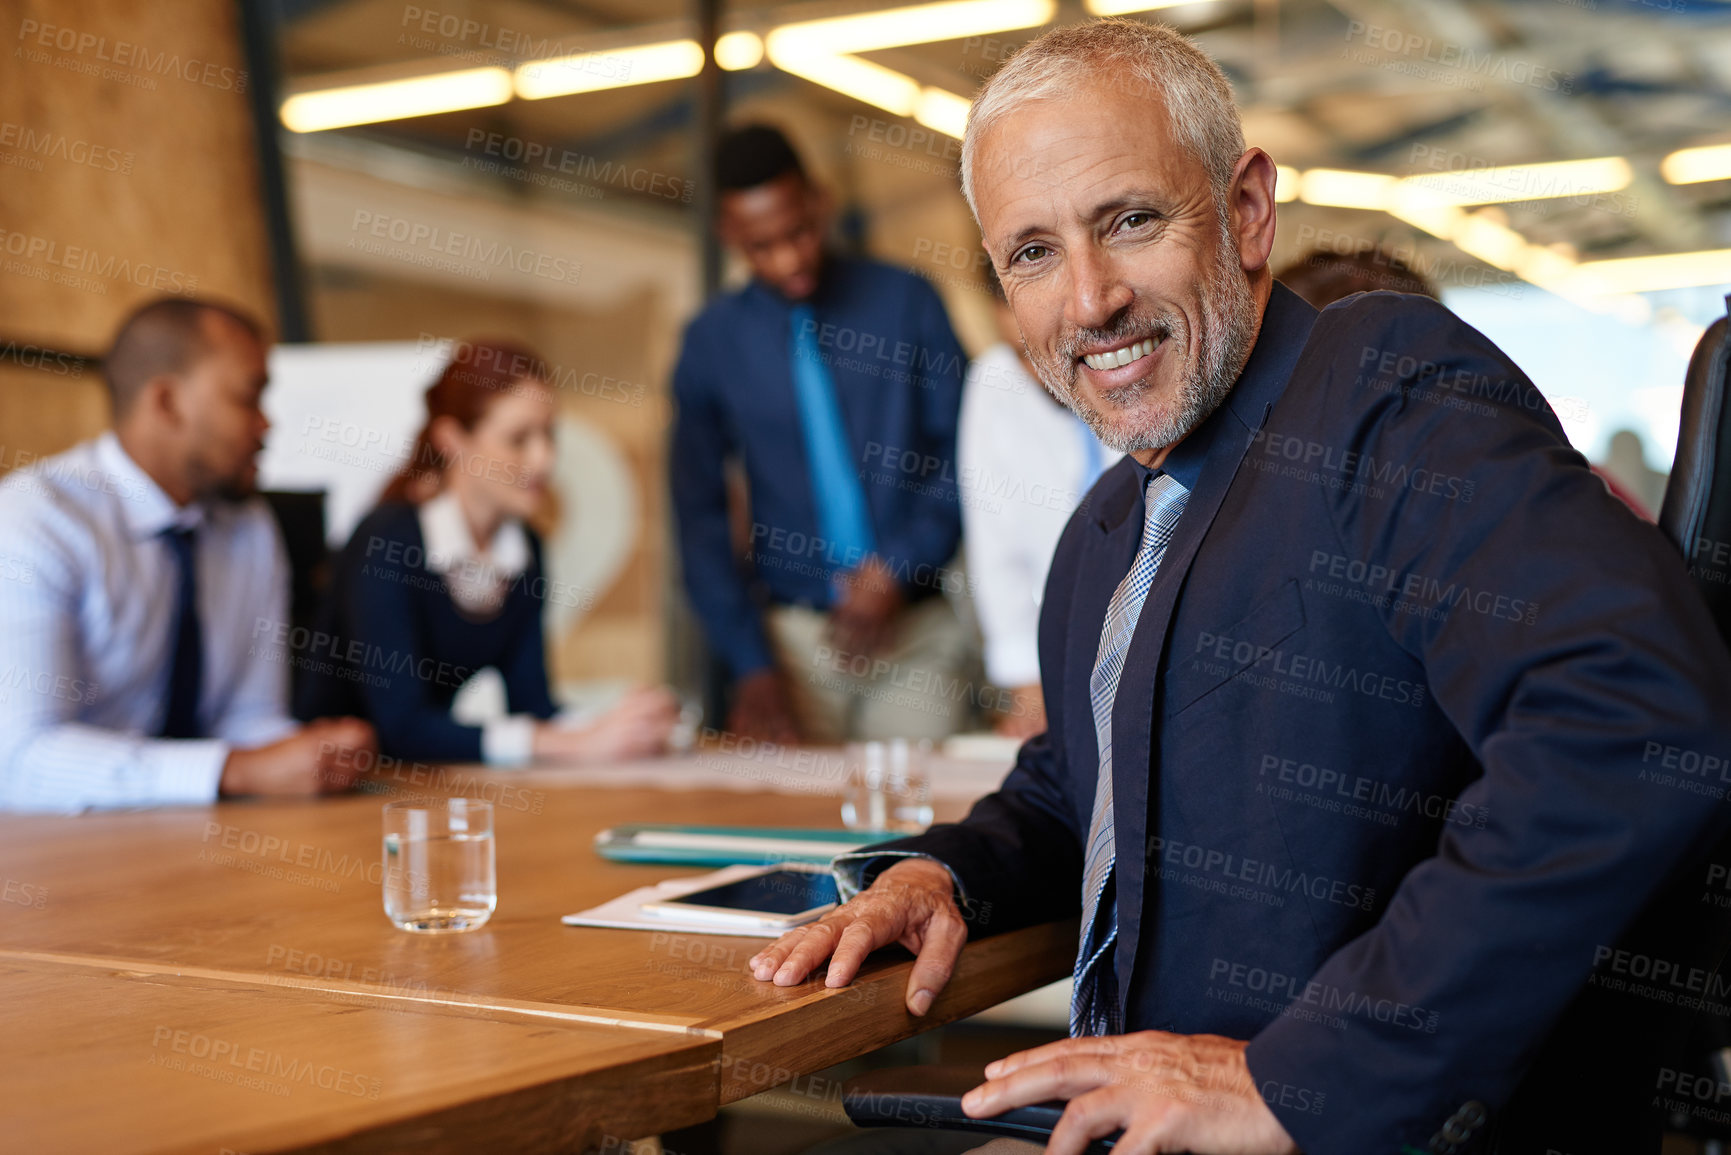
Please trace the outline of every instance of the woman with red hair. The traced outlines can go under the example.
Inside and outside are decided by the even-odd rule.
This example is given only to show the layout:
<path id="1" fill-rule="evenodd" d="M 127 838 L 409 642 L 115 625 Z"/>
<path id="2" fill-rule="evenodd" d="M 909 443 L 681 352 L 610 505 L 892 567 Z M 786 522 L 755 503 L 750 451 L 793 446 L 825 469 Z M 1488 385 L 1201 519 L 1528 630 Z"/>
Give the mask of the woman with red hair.
<path id="1" fill-rule="evenodd" d="M 586 597 L 548 581 L 540 541 L 528 522 L 546 495 L 554 459 L 554 400 L 545 363 L 530 350 L 506 341 L 464 341 L 426 394 L 427 418 L 407 462 L 336 560 L 317 651 L 306 655 L 296 713 L 309 717 L 354 713 L 375 723 L 382 753 L 404 759 L 517 765 L 533 760 L 584 761 L 642 756 L 664 748 L 678 706 L 665 688 L 635 689 L 604 715 L 582 726 L 560 721 L 548 687 L 542 617 L 546 600 Z M 453 718 L 450 706 L 460 686 L 483 667 L 497 668 L 503 679 L 510 714 L 478 727 Z"/>

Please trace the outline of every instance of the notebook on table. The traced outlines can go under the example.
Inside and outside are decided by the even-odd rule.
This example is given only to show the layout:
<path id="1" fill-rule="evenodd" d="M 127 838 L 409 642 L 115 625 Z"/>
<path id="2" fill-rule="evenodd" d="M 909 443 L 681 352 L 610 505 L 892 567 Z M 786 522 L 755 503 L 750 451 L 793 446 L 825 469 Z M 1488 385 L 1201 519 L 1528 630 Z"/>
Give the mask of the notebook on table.
<path id="1" fill-rule="evenodd" d="M 673 824 L 624 824 L 601 831 L 595 838 L 596 852 L 613 861 L 716 866 L 786 862 L 824 865 L 837 855 L 904 836 L 898 832 L 808 828 L 717 826 Z"/>

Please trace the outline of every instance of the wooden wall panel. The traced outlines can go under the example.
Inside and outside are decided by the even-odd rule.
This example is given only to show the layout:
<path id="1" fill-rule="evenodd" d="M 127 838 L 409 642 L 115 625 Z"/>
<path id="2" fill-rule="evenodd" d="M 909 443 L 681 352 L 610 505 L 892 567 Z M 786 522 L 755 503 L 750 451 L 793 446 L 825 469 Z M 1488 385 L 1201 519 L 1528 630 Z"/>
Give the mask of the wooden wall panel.
<path id="1" fill-rule="evenodd" d="M 0 474 L 71 447 L 106 427 L 109 417 L 107 394 L 99 372 L 94 367 L 62 362 L 58 372 L 0 362 Z"/>
<path id="2" fill-rule="evenodd" d="M 0 11 L 4 64 L 0 66 L 0 340 L 31 341 L 84 353 L 100 353 L 122 315 L 143 299 L 168 291 L 226 297 L 274 323 L 268 242 L 258 189 L 248 86 L 234 0 L 176 0 L 171 4 L 118 4 L 108 0 L 10 0 Z M 37 436 L 36 428 L 7 426 L 6 438 L 26 442 Z"/>

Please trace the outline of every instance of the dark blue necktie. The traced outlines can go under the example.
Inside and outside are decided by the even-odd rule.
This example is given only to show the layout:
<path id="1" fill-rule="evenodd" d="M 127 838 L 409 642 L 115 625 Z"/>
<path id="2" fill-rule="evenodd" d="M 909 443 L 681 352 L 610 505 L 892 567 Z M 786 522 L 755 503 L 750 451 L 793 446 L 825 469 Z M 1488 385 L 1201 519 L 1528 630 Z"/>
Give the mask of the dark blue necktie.
<path id="1" fill-rule="evenodd" d="M 202 736 L 198 715 L 202 678 L 202 634 L 197 604 L 196 530 L 191 528 L 170 528 L 161 534 L 175 558 L 178 569 L 176 611 L 166 713 L 160 736 L 166 738 L 196 738 Z"/>

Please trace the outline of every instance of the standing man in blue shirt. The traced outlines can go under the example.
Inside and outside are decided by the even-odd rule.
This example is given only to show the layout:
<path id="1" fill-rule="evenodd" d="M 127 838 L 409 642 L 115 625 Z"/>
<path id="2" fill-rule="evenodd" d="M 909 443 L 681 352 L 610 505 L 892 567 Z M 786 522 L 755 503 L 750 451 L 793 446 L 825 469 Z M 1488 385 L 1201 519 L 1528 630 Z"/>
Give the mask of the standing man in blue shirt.
<path id="1" fill-rule="evenodd" d="M 743 258 L 754 276 L 746 287 L 714 301 L 688 325 L 673 384 L 678 407 L 669 465 L 687 588 L 710 641 L 736 681 L 728 728 L 763 740 L 828 742 L 891 737 L 940 737 L 953 731 L 969 704 L 962 673 L 970 646 L 944 592 L 961 582 L 950 566 L 961 532 L 953 459 L 965 358 L 932 286 L 907 271 L 826 251 L 828 200 L 779 130 L 750 125 L 726 135 L 718 148 L 719 226 L 723 240 Z M 725 469 L 731 459 L 742 467 L 750 509 L 748 540 L 738 545 L 729 515 Z"/>

